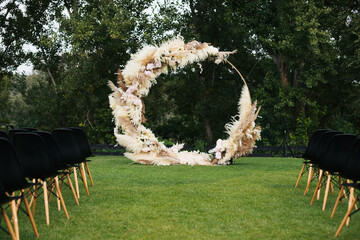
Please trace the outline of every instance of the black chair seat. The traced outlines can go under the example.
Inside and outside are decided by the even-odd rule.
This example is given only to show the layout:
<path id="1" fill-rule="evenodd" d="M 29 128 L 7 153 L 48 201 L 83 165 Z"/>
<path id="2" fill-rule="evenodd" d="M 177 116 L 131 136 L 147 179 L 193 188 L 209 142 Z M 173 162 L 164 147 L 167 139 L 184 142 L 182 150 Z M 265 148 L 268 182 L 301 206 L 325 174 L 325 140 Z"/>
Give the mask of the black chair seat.
<path id="1" fill-rule="evenodd" d="M 311 163 L 317 165 L 320 160 L 321 162 L 321 158 L 325 155 L 329 144 L 333 137 L 333 136 L 343 133 L 340 131 L 328 131 L 324 133 L 323 133 L 320 139 L 313 159 L 311 159 Z"/>
<path id="2" fill-rule="evenodd" d="M 322 136 L 325 132 L 332 131 L 328 129 L 319 129 L 315 131 L 314 132 L 311 137 L 308 144 L 304 154 L 302 157 L 303 158 L 306 160 L 310 160 L 313 159 L 318 148 L 319 143 Z"/>
<path id="3" fill-rule="evenodd" d="M 4 138 L 0 138 L 0 152 L 1 156 L 0 161 L 0 177 L 1 187 L 0 192 L 1 203 L 11 201 L 17 199 L 21 199 L 21 201 L 25 203 L 26 210 L 36 236 L 39 237 L 37 229 L 25 195 L 24 189 L 31 187 L 33 184 L 27 182 L 24 173 L 22 166 L 12 145 L 9 140 Z M 20 197 L 8 197 L 2 193 L 6 192 L 11 194 L 13 192 L 19 190 L 21 191 Z M 13 209 L 13 221 L 16 229 L 18 228 L 18 224 L 17 213 L 16 209 Z M 9 227 L 9 231 L 12 232 L 11 227 Z M 14 233 L 11 233 L 14 239 Z M 19 238 L 19 236 L 16 237 Z"/>
<path id="4" fill-rule="evenodd" d="M 24 132 L 20 133 L 16 133 L 14 137 L 14 147 L 18 155 L 19 159 L 23 166 L 24 170 L 25 176 L 31 179 L 44 179 L 49 177 L 53 177 L 59 174 L 57 170 L 54 166 L 49 152 L 44 141 L 38 134 L 30 132 Z"/>
<path id="5" fill-rule="evenodd" d="M 59 149 L 62 156 L 66 164 L 74 165 L 82 163 L 85 159 L 81 153 L 81 151 L 77 140 L 72 130 L 68 129 L 56 129 L 52 131 L 52 134 L 58 144 Z"/>
<path id="6" fill-rule="evenodd" d="M 343 227 L 350 216 L 359 211 L 357 210 L 353 211 L 355 206 L 358 201 L 360 193 L 359 194 L 360 186 L 359 182 L 360 180 L 360 139 L 357 139 L 352 146 L 350 153 L 347 158 L 345 167 L 339 172 L 340 176 L 353 181 L 353 183 L 343 183 L 334 207 L 331 217 L 333 217 L 339 203 L 342 198 L 343 194 L 345 188 L 350 188 L 350 192 L 354 191 L 353 192 L 356 197 L 354 195 L 354 198 L 348 209 L 335 235 L 336 238 L 340 233 Z"/>
<path id="7" fill-rule="evenodd" d="M 4 187 L 7 192 L 12 192 L 20 189 L 24 189 L 30 187 L 30 183 L 26 181 L 24 171 L 22 166 L 12 145 L 9 140 L 4 138 L 0 138 L 0 152 L 1 156 L 0 161 L 0 180 Z"/>
<path id="8" fill-rule="evenodd" d="M 53 129 L 52 134 L 55 138 L 58 144 L 60 151 L 65 163 L 72 165 L 77 165 L 74 170 L 75 172 L 77 168 L 80 172 L 87 194 L 89 194 L 86 177 L 86 172 L 88 173 L 90 180 L 93 186 L 93 183 L 89 169 L 87 165 L 86 160 L 85 154 L 82 154 L 79 142 L 73 130 L 69 129 Z M 88 171 L 84 170 L 86 165 L 87 170 Z M 79 191 L 77 191 L 78 196 L 79 198 Z"/>
<path id="9" fill-rule="evenodd" d="M 356 139 L 357 139 L 355 135 L 351 134 L 338 134 L 334 135 L 328 145 L 326 152 L 323 156 L 319 158 L 318 166 L 322 169 L 331 173 L 341 172 L 344 168 L 349 155 L 351 152 L 352 147 Z"/>
<path id="10" fill-rule="evenodd" d="M 29 131 L 25 129 L 21 129 L 17 128 L 15 129 L 10 129 L 9 132 L 9 136 L 12 141 L 14 140 L 14 137 L 16 133 L 26 132 L 30 132 Z"/>
<path id="11" fill-rule="evenodd" d="M 3 138 L 8 139 L 12 144 L 12 141 L 9 135 L 7 135 L 9 134 L 4 131 L 0 131 L 0 137 Z"/>
<path id="12" fill-rule="evenodd" d="M 357 139 L 354 143 L 351 150 L 350 154 L 348 156 L 345 167 L 338 173 L 344 178 L 353 180 L 355 182 L 360 181 L 360 139 Z"/>
<path id="13" fill-rule="evenodd" d="M 81 152 L 84 158 L 85 158 L 89 157 L 94 156 L 91 151 L 86 135 L 81 128 L 76 127 L 75 127 L 68 128 L 74 132 L 75 136 L 78 141 Z M 90 161 L 89 159 L 88 161 Z"/>
<path id="14" fill-rule="evenodd" d="M 23 130 L 30 131 L 28 132 L 33 132 L 37 131 L 37 129 L 32 127 L 21 127 L 17 129 Z"/>
<path id="15" fill-rule="evenodd" d="M 35 133 L 41 136 L 41 137 L 44 141 L 48 149 L 55 168 L 58 170 L 64 170 L 69 168 L 73 166 L 72 165 L 66 164 L 61 153 L 58 145 L 54 137 L 50 132 L 40 131 L 36 131 Z"/>

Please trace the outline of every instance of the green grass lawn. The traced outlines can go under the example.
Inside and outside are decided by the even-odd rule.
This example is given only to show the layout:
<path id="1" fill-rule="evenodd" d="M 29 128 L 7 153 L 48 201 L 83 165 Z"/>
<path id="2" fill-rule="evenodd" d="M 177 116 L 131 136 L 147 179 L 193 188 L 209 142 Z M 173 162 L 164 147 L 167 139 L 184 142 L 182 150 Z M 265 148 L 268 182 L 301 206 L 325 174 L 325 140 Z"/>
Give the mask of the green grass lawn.
<path id="1" fill-rule="evenodd" d="M 35 219 L 41 239 L 183 239 L 332 239 L 347 208 L 346 204 L 340 205 L 334 219 L 329 219 L 338 191 L 329 197 L 326 211 L 321 211 L 322 201 L 317 201 L 310 207 L 310 200 L 315 183 L 304 198 L 305 176 L 302 180 L 298 188 L 294 188 L 302 163 L 301 159 L 281 158 L 244 158 L 237 160 L 236 165 L 224 166 L 148 166 L 135 164 L 123 157 L 106 156 L 108 157 L 94 157 L 89 165 L 96 185 L 90 188 L 90 197 L 86 196 L 84 186 L 80 185 L 81 196 L 80 207 L 76 205 L 69 189 L 62 190 L 70 218 L 66 219 L 64 213 L 57 210 L 56 201 L 50 202 L 50 226 L 46 226 L 43 205 L 39 201 Z M 345 226 L 338 239 L 359 239 L 360 214 L 356 214 L 352 217 L 349 228 Z M 20 212 L 20 239 L 35 239 L 32 229 L 24 214 Z M 6 239 L 6 235 L 0 231 L 0 239 Z"/>

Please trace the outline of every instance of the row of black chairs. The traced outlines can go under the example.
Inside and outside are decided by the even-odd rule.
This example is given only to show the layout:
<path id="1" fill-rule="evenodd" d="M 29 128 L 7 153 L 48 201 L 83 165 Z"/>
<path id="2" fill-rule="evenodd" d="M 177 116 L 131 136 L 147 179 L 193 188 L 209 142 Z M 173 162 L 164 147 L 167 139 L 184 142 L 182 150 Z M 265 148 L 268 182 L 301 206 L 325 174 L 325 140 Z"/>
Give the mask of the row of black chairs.
<path id="1" fill-rule="evenodd" d="M 349 222 L 349 218 L 357 201 L 358 197 L 354 196 L 359 194 L 359 184 L 356 182 L 360 180 L 360 139 L 352 134 L 344 134 L 339 131 L 335 131 L 327 129 L 320 129 L 315 131 L 311 137 L 303 157 L 305 159 L 295 186 L 297 187 L 302 176 L 306 173 L 308 173 L 308 177 L 304 195 L 308 192 L 310 184 L 315 180 L 317 180 L 317 184 L 310 203 L 312 205 L 316 197 L 319 199 L 321 186 L 325 186 L 324 198 L 322 208 L 323 212 L 325 210 L 329 192 L 333 190 L 334 186 L 339 189 L 339 194 L 332 212 L 331 217 L 332 218 L 340 201 L 345 197 L 349 199 L 349 206 L 348 211 L 339 227 L 339 228 L 335 235 L 337 238 L 345 223 Z"/>
<path id="2" fill-rule="evenodd" d="M 64 200 L 62 196 L 61 188 L 59 183 L 67 185 L 71 190 L 78 206 L 80 195 L 77 174 L 80 173 L 87 195 L 89 195 L 86 176 L 88 176 L 93 186 L 93 182 L 89 167 L 87 158 L 92 156 L 86 135 L 80 128 L 68 128 L 56 129 L 51 132 L 39 131 L 29 128 L 10 129 L 8 133 L 0 130 L 0 186 L 1 206 L 6 206 L 5 203 L 10 202 L 13 217 L 14 231 L 7 220 L 6 211 L 1 208 L 6 225 L 9 233 L 13 239 L 19 239 L 19 230 L 17 216 L 17 207 L 23 201 L 35 233 L 38 238 L 38 235 L 33 216 L 35 212 L 36 200 L 42 193 L 45 206 L 46 224 L 50 223 L 48 202 L 52 195 L 57 198 L 59 211 L 62 206 L 67 219 L 69 217 Z M 70 176 L 70 174 L 74 174 L 75 188 L 73 186 Z M 16 198 L 14 192 L 20 191 L 20 196 Z M 27 196 L 31 198 L 30 203 L 27 200 Z M 29 211 L 32 205 L 33 211 Z"/>

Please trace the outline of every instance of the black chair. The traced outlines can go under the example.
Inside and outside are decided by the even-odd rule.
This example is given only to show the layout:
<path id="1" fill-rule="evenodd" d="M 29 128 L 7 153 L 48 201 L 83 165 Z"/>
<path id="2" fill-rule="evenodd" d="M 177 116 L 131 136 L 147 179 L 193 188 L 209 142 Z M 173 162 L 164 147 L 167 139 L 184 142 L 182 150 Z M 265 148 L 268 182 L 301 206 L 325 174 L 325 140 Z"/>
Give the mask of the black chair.
<path id="1" fill-rule="evenodd" d="M 1 214 L 4 220 L 8 230 L 7 232 L 4 228 L 0 227 L 3 230 L 11 236 L 12 240 L 16 240 L 17 238 L 14 231 L 8 216 L 5 210 L 2 205 L 9 203 L 15 199 L 7 196 L 4 188 L 0 182 L 0 206 Z"/>
<path id="2" fill-rule="evenodd" d="M 350 134 L 339 134 L 334 136 L 329 144 L 328 149 L 324 157 L 319 160 L 318 166 L 322 169 L 331 173 L 338 173 L 343 171 L 345 167 L 347 162 L 346 162 L 348 157 L 351 152 L 353 146 L 357 139 L 356 135 Z"/>
<path id="3" fill-rule="evenodd" d="M 81 128 L 77 127 L 72 127 L 68 128 L 71 129 L 75 134 L 75 135 L 79 141 L 79 143 L 81 151 L 85 158 L 94 156 L 91 151 L 86 134 L 84 132 Z"/>
<path id="4" fill-rule="evenodd" d="M 310 160 L 314 158 L 315 154 L 316 151 L 320 141 L 322 134 L 331 130 L 326 129 L 319 129 L 315 131 L 314 132 L 310 139 L 304 154 L 302 157 L 302 158 L 306 160 L 303 163 L 303 165 L 299 174 L 299 176 L 296 183 L 295 188 L 297 188 L 301 178 L 305 173 L 310 171 L 310 164 L 311 164 Z"/>
<path id="5" fill-rule="evenodd" d="M 84 157 L 81 152 L 78 141 L 73 131 L 69 129 L 53 129 L 52 134 L 58 143 L 59 149 L 64 160 L 66 164 L 74 165 L 74 175 L 75 185 L 77 193 L 77 197 L 80 198 L 80 196 L 77 175 L 77 170 L 79 170 L 82 179 L 84 184 L 87 195 L 89 195 L 89 192 L 86 179 L 84 163 L 86 159 Z"/>
<path id="6" fill-rule="evenodd" d="M 0 138 L 0 156 L 1 154 L 0 163 L 0 180 L 4 189 L 7 193 L 11 194 L 16 191 L 20 191 L 20 197 L 19 197 L 25 206 L 31 223 L 36 236 L 39 237 L 39 235 L 28 203 L 26 198 L 24 189 L 30 188 L 32 185 L 26 181 L 23 169 L 15 151 L 12 145 L 9 140 L 4 138 Z M 15 201 L 12 201 L 12 211 L 14 222 L 15 234 L 18 238 L 19 234 L 19 229 L 18 224 L 17 211 Z"/>
<path id="7" fill-rule="evenodd" d="M 51 133 L 50 132 L 42 131 L 36 131 L 35 133 L 39 135 L 44 141 L 47 147 L 54 165 L 55 169 L 61 172 L 62 174 L 61 179 L 60 177 L 60 182 L 64 183 L 65 176 L 68 181 L 68 185 L 72 192 L 74 196 L 77 205 L 79 205 L 78 199 L 70 177 L 71 172 L 70 169 L 74 166 L 72 165 L 66 164 L 62 156 L 57 143 L 55 139 Z"/>
<path id="8" fill-rule="evenodd" d="M 328 148 L 329 144 L 332 140 L 335 135 L 342 134 L 342 132 L 340 131 L 336 131 L 330 130 L 332 131 L 328 131 L 323 134 L 322 135 L 320 141 L 319 139 L 319 144 L 316 151 L 315 152 L 313 159 L 310 160 L 313 165 L 314 163 L 317 167 L 318 164 L 326 153 L 326 152 Z"/>
<path id="9" fill-rule="evenodd" d="M 321 172 L 321 170 L 317 168 L 317 164 L 319 160 L 326 152 L 329 143 L 334 135 L 343 133 L 340 131 L 336 131 L 330 130 L 321 134 L 319 141 L 316 147 L 316 151 L 314 151 L 311 159 L 308 160 L 310 160 L 311 168 L 309 171 L 309 177 L 307 185 L 304 192 L 304 196 L 308 192 L 311 182 L 312 182 L 320 176 Z"/>
<path id="10" fill-rule="evenodd" d="M 1 156 L 0 161 L 0 180 L 2 184 L 7 192 L 12 192 L 16 191 L 20 189 L 26 189 L 32 186 L 26 181 L 22 165 L 21 164 L 12 145 L 9 140 L 4 138 L 0 138 L 0 152 Z"/>
<path id="11" fill-rule="evenodd" d="M 312 199 L 310 204 L 312 204 L 320 187 L 323 185 L 323 177 L 325 172 L 327 176 L 326 187 L 324 197 L 323 205 L 322 209 L 325 210 L 328 194 L 330 188 L 331 182 L 338 186 L 340 185 L 336 179 L 332 177 L 337 173 L 343 170 L 345 166 L 347 158 L 356 139 L 356 136 L 352 134 L 335 134 L 331 139 L 324 154 L 318 158 L 317 163 L 317 167 L 321 169 L 319 176 L 319 180 Z"/>
<path id="12" fill-rule="evenodd" d="M 329 129 L 319 129 L 315 131 L 314 132 L 310 139 L 307 147 L 303 156 L 304 159 L 308 160 L 312 160 L 314 157 L 321 138 L 324 133 L 326 132 L 333 131 Z"/>
<path id="13" fill-rule="evenodd" d="M 347 160 L 345 166 L 339 173 L 340 176 L 346 179 L 354 181 L 351 183 L 345 183 L 341 184 L 341 188 L 337 199 L 335 203 L 333 211 L 331 217 L 333 217 L 335 213 L 337 207 L 344 193 L 345 187 L 350 187 L 350 193 L 351 193 L 349 197 L 350 205 L 335 235 L 336 238 L 340 233 L 343 227 L 348 220 L 350 216 L 358 211 L 352 212 L 359 198 L 360 184 L 357 182 L 360 181 L 360 139 L 357 139 L 353 145 L 349 155 L 348 154 Z M 354 197 L 355 191 L 357 192 L 356 197 Z"/>
<path id="14" fill-rule="evenodd" d="M 37 129 L 32 127 L 21 127 L 17 129 L 23 130 L 30 131 L 28 132 L 33 132 L 37 131 Z"/>
<path id="15" fill-rule="evenodd" d="M 65 215 L 69 220 L 69 217 L 61 192 L 59 185 L 58 176 L 59 172 L 57 170 L 54 166 L 52 161 L 51 156 L 44 141 L 38 134 L 30 132 L 23 132 L 21 133 L 16 133 L 14 137 L 14 147 L 18 155 L 20 161 L 24 169 L 25 176 L 30 179 L 41 182 L 43 187 L 44 202 L 45 206 L 46 222 L 48 226 L 50 223 L 49 213 L 48 198 L 48 184 L 50 190 L 54 186 L 56 190 L 56 195 L 59 199 L 64 211 Z"/>
<path id="16" fill-rule="evenodd" d="M 18 128 L 14 129 L 10 129 L 9 132 L 9 136 L 12 142 L 14 140 L 14 136 L 16 133 L 27 132 L 29 131 L 25 129 L 21 129 Z"/>
<path id="17" fill-rule="evenodd" d="M 77 140 L 78 140 L 80 150 L 82 155 L 85 160 L 84 162 L 86 169 L 86 171 L 88 175 L 92 186 L 94 186 L 93 180 L 91 174 L 88 164 L 88 162 L 90 162 L 91 161 L 86 158 L 94 156 L 91 151 L 86 134 L 85 134 L 81 128 L 75 127 L 68 128 L 73 131 Z"/>
<path id="18" fill-rule="evenodd" d="M 11 139 L 9 135 L 7 135 L 9 134 L 4 131 L 0 131 L 0 137 L 3 138 L 8 139 L 11 143 Z"/>

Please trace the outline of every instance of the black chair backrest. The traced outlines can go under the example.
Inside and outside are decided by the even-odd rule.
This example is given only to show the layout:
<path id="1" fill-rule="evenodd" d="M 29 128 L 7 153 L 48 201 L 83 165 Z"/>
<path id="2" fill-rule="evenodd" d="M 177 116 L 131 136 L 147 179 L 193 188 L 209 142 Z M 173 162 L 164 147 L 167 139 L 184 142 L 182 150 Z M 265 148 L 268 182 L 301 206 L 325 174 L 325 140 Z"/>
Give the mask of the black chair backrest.
<path id="1" fill-rule="evenodd" d="M 85 160 L 82 155 L 81 152 L 78 142 L 73 131 L 69 129 L 53 129 L 52 134 L 56 140 L 58 144 L 60 152 L 63 157 L 65 163 L 68 164 L 77 164 L 83 162 Z"/>
<path id="2" fill-rule="evenodd" d="M 328 131 L 324 133 L 323 133 L 320 138 L 319 143 L 315 152 L 314 157 L 315 158 L 311 159 L 311 162 L 317 164 L 320 160 L 320 158 L 324 156 L 326 152 L 328 145 L 330 142 L 333 136 L 334 136 L 338 134 L 342 134 L 342 132 L 338 131 Z"/>
<path id="3" fill-rule="evenodd" d="M 30 132 L 34 132 L 38 130 L 36 128 L 28 127 L 21 127 L 17 129 L 24 130 L 29 131 Z"/>
<path id="4" fill-rule="evenodd" d="M 316 152 L 322 135 L 326 132 L 331 131 L 328 129 L 319 129 L 315 131 L 314 132 L 311 137 L 308 144 L 304 154 L 303 157 L 304 159 L 308 159 L 310 160 L 314 158 Z"/>
<path id="5" fill-rule="evenodd" d="M 360 139 L 357 139 L 353 145 L 347 160 L 346 163 L 346 164 L 343 170 L 338 173 L 343 177 L 347 179 L 350 179 L 354 181 L 359 181 L 360 179 Z"/>
<path id="6" fill-rule="evenodd" d="M 77 139 L 78 140 L 80 149 L 84 157 L 85 158 L 89 157 L 93 155 L 90 148 L 87 137 L 83 130 L 81 128 L 73 127 L 72 127 L 68 129 L 70 129 L 74 132 Z"/>
<path id="7" fill-rule="evenodd" d="M 10 137 L 7 132 L 3 131 L 0 131 L 0 137 L 3 138 L 8 139 L 11 143 L 12 141 Z"/>
<path id="8" fill-rule="evenodd" d="M 325 153 L 324 157 L 320 158 L 320 160 L 318 164 L 321 169 L 331 172 L 339 172 L 343 170 L 346 164 L 347 159 L 351 151 L 351 149 L 353 145 L 356 140 L 357 139 L 355 135 L 351 134 L 338 134 L 334 136 L 333 136 L 328 146 L 326 153 Z"/>
<path id="9" fill-rule="evenodd" d="M 11 192 L 22 189 L 26 188 L 28 186 L 28 182 L 26 181 L 23 168 L 12 145 L 9 140 L 4 138 L 0 138 L 0 181 L 2 182 L 3 186 L 7 192 Z"/>
<path id="10" fill-rule="evenodd" d="M 38 134 L 30 132 L 23 132 L 15 134 L 14 139 L 14 147 L 16 151 L 20 161 L 24 168 L 25 176 L 31 179 L 42 179 L 53 176 L 57 175 L 57 171 L 52 163 L 51 156 L 44 141 Z"/>
<path id="11" fill-rule="evenodd" d="M 14 135 L 17 133 L 23 132 L 27 132 L 29 131 L 25 129 L 21 129 L 17 128 L 15 129 L 10 129 L 9 131 L 9 135 L 11 140 L 14 141 Z"/>
<path id="12" fill-rule="evenodd" d="M 63 170 L 69 168 L 65 162 L 64 161 L 60 151 L 57 143 L 54 137 L 50 132 L 42 131 L 36 131 L 35 133 L 39 135 L 44 141 L 47 147 L 52 159 L 54 166 L 57 170 Z"/>

